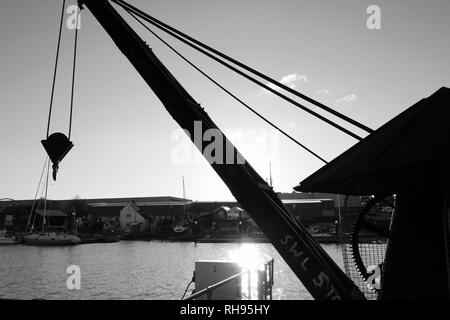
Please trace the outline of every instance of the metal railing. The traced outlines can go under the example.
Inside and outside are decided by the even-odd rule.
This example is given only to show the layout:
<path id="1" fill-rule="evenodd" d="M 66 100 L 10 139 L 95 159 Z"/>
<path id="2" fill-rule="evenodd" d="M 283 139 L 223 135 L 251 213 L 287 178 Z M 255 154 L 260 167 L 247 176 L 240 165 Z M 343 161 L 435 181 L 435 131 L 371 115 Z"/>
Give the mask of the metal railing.
<path id="1" fill-rule="evenodd" d="M 264 264 L 264 270 L 262 270 L 258 271 L 258 300 L 268 300 L 266 299 L 272 300 L 272 289 L 274 282 L 274 259 L 272 258 L 271 260 Z"/>
<path id="2" fill-rule="evenodd" d="M 248 274 L 249 279 L 250 277 L 250 270 L 248 270 L 239 273 L 221 281 L 214 284 L 203 289 L 184 299 L 182 300 L 193 300 L 197 298 L 206 294 L 207 296 L 207 300 L 211 300 L 212 298 L 212 294 L 214 290 L 227 284 L 234 280 L 236 280 L 242 277 L 243 275 Z M 240 286 L 237 287 L 240 288 Z"/>

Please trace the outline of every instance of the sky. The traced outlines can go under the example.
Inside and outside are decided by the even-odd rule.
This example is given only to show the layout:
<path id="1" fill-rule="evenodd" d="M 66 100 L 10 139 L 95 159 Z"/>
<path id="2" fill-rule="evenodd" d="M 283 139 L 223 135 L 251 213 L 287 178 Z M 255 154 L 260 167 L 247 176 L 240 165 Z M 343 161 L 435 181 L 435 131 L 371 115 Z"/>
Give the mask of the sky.
<path id="1" fill-rule="evenodd" d="M 419 1 L 409 0 L 384 1 L 346 0 L 339 1 L 261 0 L 129 0 L 131 4 L 172 26 L 348 116 L 374 129 L 443 86 L 450 87 L 450 44 L 448 40 L 450 0 Z M 114 44 L 87 8 L 82 11 L 78 47 L 72 134 L 71 139 L 75 146 L 61 163 L 57 181 L 49 181 L 48 198 L 55 199 L 118 197 L 183 196 L 182 177 L 185 181 L 186 197 L 194 200 L 217 201 L 234 199 L 225 184 L 195 149 L 186 157 L 188 143 L 181 140 L 178 126 L 154 94 Z M 31 199 L 42 192 L 44 183 L 39 181 L 46 155 L 40 141 L 45 138 L 61 5 L 61 0 L 1 0 L 0 8 L 0 198 Z M 222 92 L 175 55 L 122 11 L 116 7 L 148 44 L 159 58 L 223 131 L 237 135 L 236 146 L 264 179 L 268 178 L 270 165 L 275 192 L 289 192 L 302 180 L 323 166 L 321 162 L 281 135 Z M 167 36 L 162 36 L 197 65 L 259 112 L 325 159 L 331 160 L 355 144 L 356 140 L 300 110 Z M 50 131 L 68 133 L 72 56 L 74 31 L 64 27 Z M 366 13 L 370 4 L 380 7 L 380 29 L 368 29 L 367 21 L 373 12 Z M 367 134 L 350 126 L 348 128 L 362 136 Z M 326 114 L 305 102 L 314 111 Z M 76 2 L 67 0 L 67 7 Z M 178 150 L 185 150 L 181 159 Z"/>

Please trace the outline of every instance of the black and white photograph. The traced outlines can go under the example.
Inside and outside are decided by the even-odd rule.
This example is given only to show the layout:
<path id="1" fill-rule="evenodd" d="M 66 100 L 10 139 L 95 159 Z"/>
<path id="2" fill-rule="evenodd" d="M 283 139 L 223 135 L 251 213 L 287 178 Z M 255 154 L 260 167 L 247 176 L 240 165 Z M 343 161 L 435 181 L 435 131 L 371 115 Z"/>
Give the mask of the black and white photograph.
<path id="1" fill-rule="evenodd" d="M 38 305 L 43 301 L 146 300 L 153 307 L 164 304 L 168 319 L 196 319 L 252 316 L 255 320 L 277 317 L 284 307 L 300 309 L 301 301 L 369 300 L 373 301 L 450 300 L 450 0 L 111 0 L 0 0 L 0 302 L 6 304 L 26 300 Z"/>

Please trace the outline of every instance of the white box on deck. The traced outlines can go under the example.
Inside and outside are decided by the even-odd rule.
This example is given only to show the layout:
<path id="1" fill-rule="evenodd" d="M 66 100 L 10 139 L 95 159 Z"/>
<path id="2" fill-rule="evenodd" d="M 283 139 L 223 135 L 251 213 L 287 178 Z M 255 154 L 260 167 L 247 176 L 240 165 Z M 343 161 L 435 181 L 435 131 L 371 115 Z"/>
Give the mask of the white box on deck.
<path id="1" fill-rule="evenodd" d="M 195 293 L 207 287 L 217 283 L 241 272 L 242 268 L 236 262 L 224 261 L 207 261 L 204 260 L 195 262 Z M 231 282 L 224 285 L 219 288 L 213 290 L 212 295 L 212 300 L 234 300 L 238 299 L 237 295 L 238 289 L 237 283 L 242 282 L 241 277 L 236 280 L 232 280 Z M 208 299 L 206 294 L 198 298 L 200 300 L 204 300 Z"/>

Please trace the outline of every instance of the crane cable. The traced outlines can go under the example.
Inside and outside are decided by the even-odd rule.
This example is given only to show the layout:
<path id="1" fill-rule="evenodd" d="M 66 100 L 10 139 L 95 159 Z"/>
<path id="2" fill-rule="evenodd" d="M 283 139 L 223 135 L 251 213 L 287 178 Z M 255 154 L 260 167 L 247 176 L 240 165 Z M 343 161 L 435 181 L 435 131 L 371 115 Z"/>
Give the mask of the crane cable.
<path id="1" fill-rule="evenodd" d="M 290 135 L 263 116 L 219 83 L 203 71 L 193 63 L 184 56 L 166 41 L 159 36 L 139 19 L 140 18 L 146 21 L 152 23 L 147 20 L 132 10 L 126 8 L 120 4 L 115 0 L 111 0 L 122 7 L 125 11 L 147 30 L 163 43 L 181 58 L 204 76 L 229 95 L 249 110 L 278 131 L 295 143 L 312 155 L 327 165 L 329 162 Z M 347 176 L 346 180 L 353 184 L 362 190 L 368 193 L 373 194 L 369 189 L 353 179 Z M 395 208 L 394 206 L 386 201 L 382 201 L 391 207 Z M 185 41 L 180 39 L 182 41 L 186 43 Z M 178 38 L 177 36 L 174 37 Z"/>
<path id="2" fill-rule="evenodd" d="M 58 65 L 61 42 L 62 30 L 65 8 L 66 0 L 63 0 L 62 3 L 63 3 L 61 13 L 57 45 L 53 76 L 51 92 L 50 103 L 48 117 L 46 137 L 49 137 L 50 126 L 53 107 L 54 96 L 56 80 Z M 70 141 L 72 125 L 73 106 L 74 94 L 75 81 L 76 59 L 77 52 L 78 34 L 78 23 L 79 15 L 78 11 L 76 16 L 75 35 L 73 55 L 72 78 L 71 88 L 70 107 L 69 124 L 69 128 L 68 137 Z"/>
<path id="3" fill-rule="evenodd" d="M 235 72 L 267 90 L 289 102 L 294 105 L 318 118 L 334 127 L 358 140 L 362 140 L 362 138 L 347 129 L 323 116 L 316 112 L 311 110 L 299 103 L 284 95 L 273 88 L 265 84 L 251 76 L 245 73 L 233 66 L 201 48 L 173 32 L 164 26 L 160 25 L 149 18 L 149 16 L 138 9 L 133 10 L 127 7 L 127 8 L 116 0 L 111 0 L 126 9 L 126 10 L 130 10 L 137 14 L 140 17 L 153 25 L 163 31 L 175 38 L 200 52 Z"/>
<path id="4" fill-rule="evenodd" d="M 48 118 L 47 129 L 46 137 L 48 138 L 49 137 L 49 133 L 51 118 L 53 102 L 56 79 L 58 63 L 60 48 L 63 21 L 64 17 L 65 5 L 65 0 L 63 0 L 63 4 L 62 6 L 60 22 L 58 38 L 56 56 L 55 60 L 53 78 L 52 85 L 50 102 Z"/>
<path id="5" fill-rule="evenodd" d="M 125 11 L 129 14 L 147 30 L 163 43 L 181 58 L 208 79 L 225 92 L 249 110 L 288 138 L 292 141 L 311 154 L 323 162 L 328 164 L 328 162 L 316 153 L 297 140 L 263 116 L 223 86 L 207 74 L 185 57 L 178 51 L 172 46 L 159 36 L 152 30 L 141 21 L 137 18 L 135 14 L 125 9 Z"/>
<path id="6" fill-rule="evenodd" d="M 72 123 L 73 106 L 74 90 L 75 81 L 76 63 L 77 50 L 78 36 L 78 30 L 79 16 L 80 14 L 77 9 L 76 19 L 75 26 L 75 36 L 74 43 L 73 60 L 72 75 L 71 94 L 70 113 L 69 124 L 69 128 L 68 139 L 70 140 L 71 135 Z"/>
<path id="7" fill-rule="evenodd" d="M 204 54 L 246 78 L 285 100 L 316 117 L 358 140 L 362 140 L 362 138 L 347 129 L 328 119 L 302 105 L 279 92 L 246 74 L 208 52 L 211 52 L 220 57 L 240 67 L 293 94 L 307 101 L 345 121 L 352 124 L 369 133 L 373 133 L 373 130 L 355 120 L 350 118 L 295 90 L 286 86 L 254 69 L 249 67 L 242 63 L 206 45 L 199 41 L 164 23 L 151 16 L 122 0 L 111 0 L 126 10 L 130 10 L 148 22 L 165 32 Z"/>

